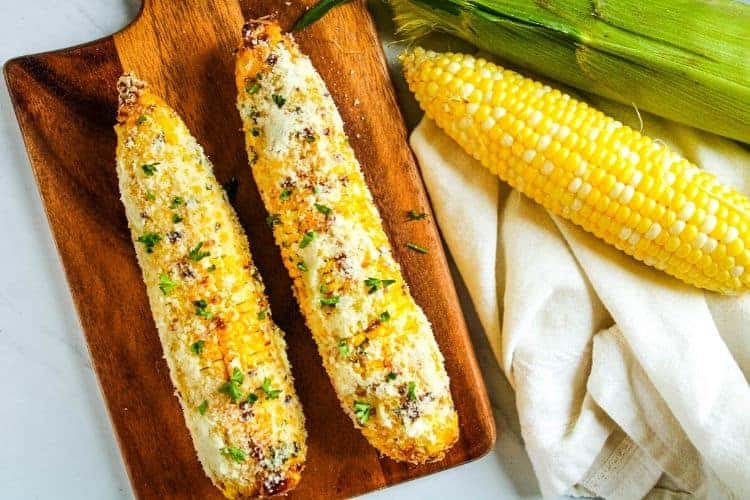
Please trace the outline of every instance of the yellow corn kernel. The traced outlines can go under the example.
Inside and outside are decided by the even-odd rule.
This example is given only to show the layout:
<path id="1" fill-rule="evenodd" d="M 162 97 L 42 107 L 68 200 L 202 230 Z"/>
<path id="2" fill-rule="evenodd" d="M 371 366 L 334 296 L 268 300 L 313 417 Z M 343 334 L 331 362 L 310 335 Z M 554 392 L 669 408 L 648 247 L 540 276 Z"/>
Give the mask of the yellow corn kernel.
<path id="1" fill-rule="evenodd" d="M 407 82 L 426 114 L 462 147 L 505 181 L 555 213 L 571 219 L 585 229 L 636 258 L 692 285 L 728 294 L 750 290 L 750 272 L 742 263 L 750 261 L 750 199 L 722 184 L 710 173 L 699 169 L 663 146 L 580 102 L 555 90 L 547 91 L 543 85 L 483 60 L 461 54 L 441 54 L 415 47 L 401 55 Z M 444 86 L 430 95 L 424 91 L 432 80 L 425 68 L 448 59 L 465 68 L 456 78 L 458 85 L 483 89 L 484 98 L 503 111 L 502 118 L 489 127 L 448 104 L 461 99 Z M 523 170 L 533 169 L 542 174 L 535 177 L 542 185 L 518 182 L 533 177 Z M 560 196 L 555 186 L 563 186 L 577 197 Z M 586 181 L 592 190 L 588 196 L 577 195 Z M 502 90 L 486 83 L 496 78 L 503 82 Z"/>

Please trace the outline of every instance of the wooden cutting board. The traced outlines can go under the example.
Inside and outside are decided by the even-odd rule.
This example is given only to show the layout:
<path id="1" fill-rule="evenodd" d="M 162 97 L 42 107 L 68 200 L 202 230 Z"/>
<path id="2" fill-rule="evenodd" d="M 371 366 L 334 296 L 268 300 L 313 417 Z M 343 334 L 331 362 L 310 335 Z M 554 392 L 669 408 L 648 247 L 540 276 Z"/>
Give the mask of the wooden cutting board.
<path id="1" fill-rule="evenodd" d="M 421 466 L 406 466 L 378 456 L 341 410 L 291 292 L 291 285 L 264 219 L 266 214 L 247 166 L 240 121 L 234 106 L 233 49 L 238 45 L 243 19 L 275 13 L 287 28 L 313 0 L 146 0 L 138 19 L 118 34 L 75 48 L 13 59 L 4 70 L 34 171 L 134 490 L 140 498 L 220 498 L 219 493 L 204 475 L 196 456 L 167 372 L 119 198 L 114 164 L 115 138 L 113 128 L 116 105 L 115 81 L 124 70 L 132 70 L 148 81 L 180 113 L 213 160 L 220 182 L 236 176 L 240 186 L 234 205 L 249 236 L 257 266 L 265 279 L 276 321 L 286 331 L 296 384 L 306 415 L 310 442 L 307 466 L 294 498 L 325 498 L 348 497 L 432 473 L 477 458 L 490 450 L 495 438 L 493 418 L 421 178 L 412 155 L 373 23 L 362 1 L 340 7 L 297 37 L 326 81 L 346 123 L 346 129 L 384 219 L 385 226 L 415 298 L 429 316 L 445 359 L 460 420 L 461 438 L 442 462 Z M 406 212 L 413 209 L 431 214 L 426 221 L 408 222 Z M 410 240 L 430 249 L 425 256 L 404 248 Z"/>

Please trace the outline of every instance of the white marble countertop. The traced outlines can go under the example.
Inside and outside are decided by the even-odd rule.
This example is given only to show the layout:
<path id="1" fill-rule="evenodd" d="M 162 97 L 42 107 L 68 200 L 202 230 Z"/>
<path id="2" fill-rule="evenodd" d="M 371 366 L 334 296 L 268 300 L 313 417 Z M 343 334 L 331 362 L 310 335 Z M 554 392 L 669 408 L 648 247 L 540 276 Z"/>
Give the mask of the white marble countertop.
<path id="1" fill-rule="evenodd" d="M 0 89 L 0 295 L 0 386 L 3 398 L 0 408 L 0 441 L 4 446 L 0 457 L 0 497 L 10 499 L 129 498 L 133 496 L 67 286 L 36 187 L 4 82 Z M 473 498 L 539 498 L 539 493 L 531 467 L 520 442 L 511 392 L 488 349 L 468 301 L 464 300 L 466 313 L 495 409 L 499 442 L 486 458 L 447 471 L 370 495 L 366 498 Z M 36 0 L 32 1 L 0 0 L 0 63 L 15 56 L 55 49 L 93 40 L 119 30 L 134 17 L 140 4 L 139 0 Z"/>

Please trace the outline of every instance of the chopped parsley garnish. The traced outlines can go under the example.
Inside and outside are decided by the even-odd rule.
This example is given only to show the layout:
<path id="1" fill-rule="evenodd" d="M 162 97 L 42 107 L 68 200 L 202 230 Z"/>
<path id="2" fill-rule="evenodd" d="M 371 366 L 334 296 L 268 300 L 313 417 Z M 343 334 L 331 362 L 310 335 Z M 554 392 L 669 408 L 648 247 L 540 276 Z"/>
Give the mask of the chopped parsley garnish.
<path id="1" fill-rule="evenodd" d="M 272 99 L 274 102 L 278 107 L 278 108 L 282 108 L 285 103 L 286 103 L 286 98 L 280 95 L 276 94 L 272 94 Z"/>
<path id="2" fill-rule="evenodd" d="M 258 81 L 260 81 L 262 80 L 264 75 L 263 74 L 262 72 L 258 72 L 256 75 L 255 79 Z"/>
<path id="3" fill-rule="evenodd" d="M 177 284 L 165 273 L 161 273 L 159 276 L 159 287 L 163 294 L 167 295 L 173 291 Z"/>
<path id="4" fill-rule="evenodd" d="M 273 229 L 274 225 L 280 223 L 280 219 L 279 215 L 275 214 L 271 214 L 266 217 L 266 224 L 267 224 L 269 228 Z"/>
<path id="5" fill-rule="evenodd" d="M 252 392 L 250 393 L 249 393 L 246 399 L 246 402 L 251 405 L 252 405 L 259 399 L 258 395 L 253 392 Z"/>
<path id="6" fill-rule="evenodd" d="M 206 257 L 210 256 L 210 252 L 204 251 L 200 251 L 204 243 L 203 242 L 199 242 L 196 247 L 190 250 L 189 255 L 189 259 L 193 261 L 199 261 Z"/>
<path id="7" fill-rule="evenodd" d="M 381 279 L 370 277 L 365 280 L 364 283 L 368 288 L 368 293 L 372 294 L 373 293 L 378 290 L 381 286 L 385 289 L 390 285 L 395 283 L 396 281 L 392 279 Z"/>
<path id="8" fill-rule="evenodd" d="M 408 384 L 407 394 L 408 400 L 412 401 L 416 400 L 416 396 L 415 392 L 416 386 L 415 382 L 411 381 Z"/>
<path id="9" fill-rule="evenodd" d="M 257 93 L 261 88 L 261 84 L 256 81 L 248 81 L 246 84 L 246 89 L 247 93 L 252 95 Z"/>
<path id="10" fill-rule="evenodd" d="M 341 339 L 338 343 L 338 348 L 339 352 L 342 357 L 345 357 L 349 355 L 349 347 L 347 343 L 346 339 Z"/>
<path id="11" fill-rule="evenodd" d="M 205 341 L 203 340 L 198 340 L 191 345 L 191 350 L 194 354 L 199 355 L 202 353 L 205 346 Z"/>
<path id="12" fill-rule="evenodd" d="M 255 127 L 254 126 L 251 130 L 251 132 L 252 136 L 257 137 L 260 135 L 260 131 L 259 128 Z"/>
<path id="13" fill-rule="evenodd" d="M 392 381 L 396 379 L 397 378 L 397 374 L 395 372 L 391 372 L 387 374 L 386 378 L 388 381 Z"/>
<path id="14" fill-rule="evenodd" d="M 157 170 L 156 166 L 160 165 L 160 162 L 156 162 L 149 164 L 145 164 L 141 167 L 143 171 L 146 176 L 151 176 L 155 174 Z"/>
<path id="15" fill-rule="evenodd" d="M 307 272 L 308 270 L 307 266 L 306 266 L 305 262 L 301 261 L 299 262 L 298 262 L 296 266 L 299 270 L 303 272 Z"/>
<path id="16" fill-rule="evenodd" d="M 334 307 L 339 303 L 340 297 L 341 296 L 333 296 L 329 297 L 324 297 L 320 299 L 320 302 L 321 306 L 329 306 Z"/>
<path id="17" fill-rule="evenodd" d="M 223 187 L 226 193 L 228 200 L 232 203 L 234 202 L 238 189 L 239 184 L 237 178 L 233 176 L 228 181 L 223 184 Z"/>
<path id="18" fill-rule="evenodd" d="M 202 415 L 206 415 L 205 414 L 208 408 L 208 402 L 209 401 L 205 400 L 197 407 L 198 412 Z"/>
<path id="19" fill-rule="evenodd" d="M 304 248 L 308 246 L 313 240 L 315 237 L 315 232 L 311 230 L 312 231 L 307 231 L 300 242 L 299 246 L 300 248 Z"/>
<path id="20" fill-rule="evenodd" d="M 145 233 L 137 239 L 138 242 L 144 244 L 146 249 L 147 253 L 152 253 L 156 244 L 161 241 L 162 237 L 155 233 L 151 232 L 149 233 Z"/>
<path id="21" fill-rule="evenodd" d="M 268 399 L 277 399 L 282 391 L 279 389 L 271 389 L 271 380 L 269 377 L 265 377 L 260 388 L 265 394 Z"/>
<path id="22" fill-rule="evenodd" d="M 136 120 L 136 124 L 139 125 L 140 125 L 146 122 L 147 120 L 147 116 L 142 114 L 138 116 L 138 117 Z"/>
<path id="23" fill-rule="evenodd" d="M 149 190 L 148 189 L 145 196 L 148 201 L 155 201 L 156 197 L 153 191 Z"/>
<path id="24" fill-rule="evenodd" d="M 421 220 L 426 218 L 427 214 L 426 213 L 418 212 L 414 210 L 410 210 L 409 212 L 408 210 L 408 219 L 411 220 Z"/>
<path id="25" fill-rule="evenodd" d="M 328 292 L 328 288 L 326 284 L 324 283 L 319 285 L 319 291 L 324 294 Z"/>
<path id="26" fill-rule="evenodd" d="M 231 459 L 238 463 L 243 463 L 246 459 L 245 453 L 240 449 L 235 447 L 226 447 L 221 449 L 221 453 Z"/>
<path id="27" fill-rule="evenodd" d="M 307 143 L 311 143 L 315 142 L 315 136 L 311 133 L 307 133 L 304 137 L 304 138 Z"/>
<path id="28" fill-rule="evenodd" d="M 428 249 L 419 245 L 410 242 L 405 245 L 410 249 L 413 250 L 419 253 L 426 254 L 428 253 Z"/>
<path id="29" fill-rule="evenodd" d="M 207 319 L 211 319 L 214 315 L 208 309 L 208 303 L 203 298 L 192 302 L 196 308 L 196 315 Z"/>
<path id="30" fill-rule="evenodd" d="M 184 220 L 183 217 L 178 214 L 174 213 L 172 217 L 172 222 L 176 224 L 181 222 Z"/>
<path id="31" fill-rule="evenodd" d="M 257 315 L 257 319 L 259 320 L 263 320 L 266 319 L 267 315 L 267 311 L 268 310 L 264 309 L 260 311 L 259 311 Z"/>
<path id="32" fill-rule="evenodd" d="M 383 311 L 379 316 L 379 320 L 381 323 L 386 322 L 390 320 L 390 313 L 387 311 Z"/>
<path id="33" fill-rule="evenodd" d="M 216 264 L 211 264 L 207 269 L 208 272 L 212 272 L 216 270 Z"/>
<path id="34" fill-rule="evenodd" d="M 175 209 L 182 205 L 184 203 L 184 199 L 182 197 L 178 196 L 174 196 L 171 200 L 169 208 L 171 209 Z"/>
<path id="35" fill-rule="evenodd" d="M 314 205 L 317 210 L 321 213 L 325 215 L 328 215 L 332 213 L 332 209 L 327 206 L 321 204 L 315 203 Z"/>
<path id="36" fill-rule="evenodd" d="M 239 401 L 242 397 L 240 386 L 244 380 L 244 376 L 242 372 L 239 368 L 235 367 L 229 380 L 220 386 L 219 391 L 220 392 L 228 395 L 233 402 Z"/>
<path id="37" fill-rule="evenodd" d="M 369 403 L 360 401 L 355 401 L 354 408 L 355 416 L 358 422 L 362 425 L 366 424 L 369 419 L 371 413 L 372 407 Z"/>
<path id="38" fill-rule="evenodd" d="M 292 190 L 289 188 L 284 188 L 279 196 L 280 200 L 284 201 L 288 200 L 292 193 Z"/>

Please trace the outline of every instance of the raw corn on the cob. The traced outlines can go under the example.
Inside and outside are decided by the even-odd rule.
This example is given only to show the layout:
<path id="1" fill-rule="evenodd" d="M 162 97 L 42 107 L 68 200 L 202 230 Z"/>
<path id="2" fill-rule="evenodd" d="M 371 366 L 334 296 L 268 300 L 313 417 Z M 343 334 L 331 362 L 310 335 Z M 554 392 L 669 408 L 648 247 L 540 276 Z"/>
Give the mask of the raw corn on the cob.
<path id="1" fill-rule="evenodd" d="M 750 288 L 750 200 L 665 147 L 565 94 L 479 58 L 468 55 L 432 52 L 417 48 L 401 55 L 407 81 L 424 111 L 470 154 L 504 180 L 554 213 L 561 215 L 630 255 L 695 286 L 728 294 L 746 291 Z"/>
<path id="2" fill-rule="evenodd" d="M 324 83 L 306 56 L 300 52 L 291 35 L 283 35 L 275 22 L 255 21 L 245 27 L 244 42 L 237 59 L 238 108 L 243 121 L 250 163 L 286 266 L 294 282 L 293 289 L 344 410 L 374 447 L 393 459 L 417 463 L 440 459 L 458 437 L 458 424 L 443 360 L 427 318 L 414 301 L 394 259 L 376 207 L 344 130 L 342 120 Z"/>
<path id="3" fill-rule="evenodd" d="M 164 352 L 183 412 L 204 471 L 228 498 L 277 494 L 294 488 L 299 481 L 306 454 L 304 418 L 293 384 L 282 331 L 272 321 L 262 282 L 252 262 L 247 239 L 204 152 L 176 113 L 132 75 L 124 75 L 117 84 L 120 97 L 117 131 L 117 170 L 121 195 Z"/>

